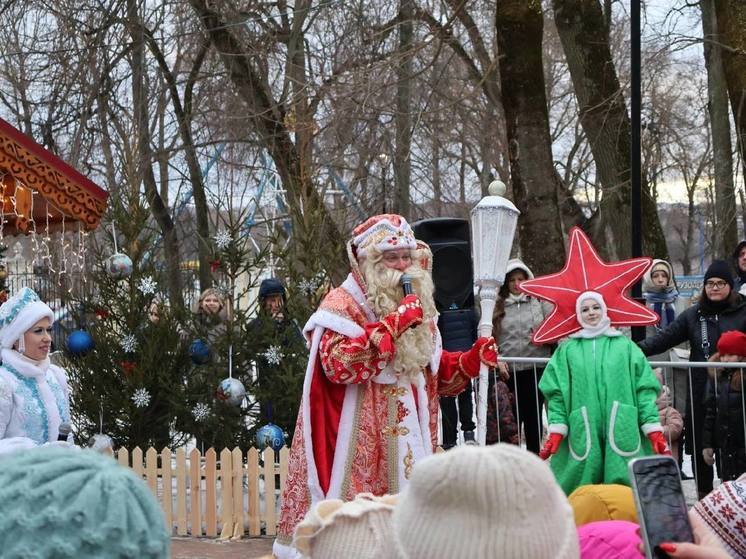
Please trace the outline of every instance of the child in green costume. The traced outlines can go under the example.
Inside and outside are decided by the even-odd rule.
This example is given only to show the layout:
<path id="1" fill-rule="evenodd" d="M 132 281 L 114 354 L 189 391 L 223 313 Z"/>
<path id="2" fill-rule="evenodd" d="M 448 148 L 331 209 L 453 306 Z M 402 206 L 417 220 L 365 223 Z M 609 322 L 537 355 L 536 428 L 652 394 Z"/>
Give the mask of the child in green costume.
<path id="1" fill-rule="evenodd" d="M 539 386 L 547 401 L 550 437 L 539 455 L 543 458 L 552 456 L 550 466 L 562 488 L 568 494 L 578 487 L 587 484 L 610 483 L 629 485 L 627 462 L 636 457 L 668 452 L 655 402 L 660 386 L 641 350 L 612 326 L 603 297 L 595 291 L 586 291 L 576 298 L 576 316 L 582 328 L 560 344 L 547 365 Z"/>

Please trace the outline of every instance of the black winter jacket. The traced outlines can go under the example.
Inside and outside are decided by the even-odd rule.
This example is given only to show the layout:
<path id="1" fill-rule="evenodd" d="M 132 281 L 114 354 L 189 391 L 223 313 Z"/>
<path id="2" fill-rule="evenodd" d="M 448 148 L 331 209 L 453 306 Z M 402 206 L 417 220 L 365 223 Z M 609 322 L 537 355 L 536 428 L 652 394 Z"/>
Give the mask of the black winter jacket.
<path id="1" fill-rule="evenodd" d="M 718 371 L 717 380 L 709 378 L 705 400 L 705 417 L 702 447 L 720 449 L 721 465 L 721 476 L 724 481 L 734 479 L 746 471 L 746 442 L 744 438 L 744 395 L 741 389 L 734 388 L 734 385 L 742 387 L 743 378 L 737 379 L 737 382 L 732 382 L 732 376 L 746 375 L 739 369 L 726 369 Z"/>
<path id="2" fill-rule="evenodd" d="M 698 303 L 685 310 L 667 327 L 659 333 L 640 342 L 639 345 L 646 356 L 658 354 L 684 342 L 689 342 L 691 351 L 690 356 L 690 361 L 705 361 L 716 352 L 716 346 L 720 336 L 723 332 L 734 330 L 746 332 L 746 298 L 736 293 L 731 299 L 728 306 L 719 312 L 711 313 L 700 309 L 701 305 Z M 701 321 L 706 323 L 708 345 L 703 346 Z M 706 383 L 706 375 L 703 379 L 703 388 Z M 706 374 L 703 368 L 700 374 Z"/>
<path id="3" fill-rule="evenodd" d="M 690 361 L 704 362 L 716 352 L 717 343 L 721 334 L 731 330 L 746 332 L 746 299 L 738 293 L 731 293 L 727 307 L 714 313 L 700 303 L 695 304 L 677 316 L 675 320 L 661 332 L 640 342 L 639 345 L 646 356 L 658 354 L 684 342 L 690 342 Z M 694 440 L 700 441 L 704 422 L 703 406 L 708 378 L 707 368 L 691 368 L 691 379 L 692 403 L 687 406 L 686 415 L 687 421 L 693 421 L 694 437 L 686 437 L 688 452 L 698 452 L 702 447 L 697 443 L 697 449 L 693 448 Z M 702 323 L 704 323 L 707 333 L 706 343 L 703 347 L 702 330 Z"/>

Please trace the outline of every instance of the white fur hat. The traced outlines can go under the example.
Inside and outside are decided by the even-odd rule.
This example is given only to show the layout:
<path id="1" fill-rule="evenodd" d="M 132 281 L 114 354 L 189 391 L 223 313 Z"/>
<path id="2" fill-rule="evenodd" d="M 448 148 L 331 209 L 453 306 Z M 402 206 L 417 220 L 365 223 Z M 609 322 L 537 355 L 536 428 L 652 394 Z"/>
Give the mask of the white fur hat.
<path id="1" fill-rule="evenodd" d="M 47 316 L 52 323 L 54 319 L 53 312 L 50 307 L 41 301 L 36 293 L 28 287 L 24 287 L 4 303 L 0 308 L 0 348 L 10 348 L 37 322 Z"/>
<path id="2" fill-rule="evenodd" d="M 465 446 L 429 457 L 415 465 L 408 487 L 401 493 L 393 515 L 393 525 L 400 556 L 406 559 L 449 559 L 460 557 L 475 559 L 509 558 L 516 559 L 579 559 L 579 546 L 572 508 L 547 465 L 535 455 L 514 445 L 498 444 L 485 447 Z"/>

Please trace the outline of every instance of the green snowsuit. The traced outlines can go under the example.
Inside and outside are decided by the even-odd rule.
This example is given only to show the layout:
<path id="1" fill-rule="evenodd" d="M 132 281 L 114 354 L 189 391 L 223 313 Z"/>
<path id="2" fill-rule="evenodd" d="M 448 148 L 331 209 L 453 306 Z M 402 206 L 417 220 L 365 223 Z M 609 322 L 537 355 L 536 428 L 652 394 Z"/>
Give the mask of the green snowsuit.
<path id="1" fill-rule="evenodd" d="M 660 429 L 659 414 L 655 402 L 660 386 L 641 350 L 625 336 L 601 336 L 589 339 L 571 338 L 560 344 L 547 365 L 539 386 L 548 403 L 548 418 L 551 432 L 560 432 L 564 437 L 557 453 L 551 457 L 550 466 L 563 490 L 569 495 L 577 487 L 588 484 L 613 483 L 629 485 L 627 464 L 632 458 L 654 454 L 650 443 L 644 434 Z"/>

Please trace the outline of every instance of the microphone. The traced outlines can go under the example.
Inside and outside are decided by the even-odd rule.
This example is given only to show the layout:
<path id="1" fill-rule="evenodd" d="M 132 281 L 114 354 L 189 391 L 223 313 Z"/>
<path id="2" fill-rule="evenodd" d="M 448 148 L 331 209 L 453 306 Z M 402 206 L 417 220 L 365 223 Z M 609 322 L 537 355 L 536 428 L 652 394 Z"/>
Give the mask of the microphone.
<path id="1" fill-rule="evenodd" d="M 70 434 L 72 430 L 70 424 L 64 422 L 60 424 L 58 431 L 58 441 L 67 441 Z"/>
<path id="2" fill-rule="evenodd" d="M 408 274 L 405 273 L 401 275 L 399 282 L 403 289 L 405 296 L 410 295 L 414 293 L 412 285 L 412 277 Z"/>

